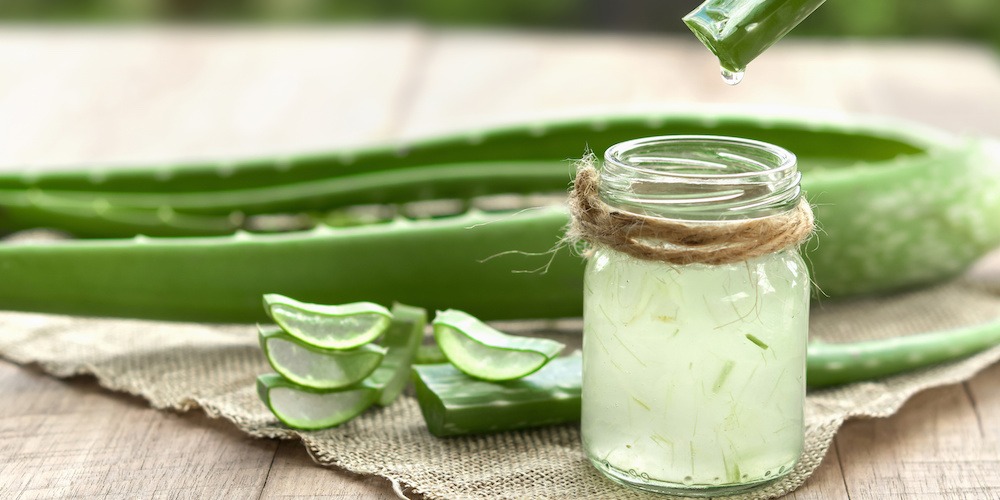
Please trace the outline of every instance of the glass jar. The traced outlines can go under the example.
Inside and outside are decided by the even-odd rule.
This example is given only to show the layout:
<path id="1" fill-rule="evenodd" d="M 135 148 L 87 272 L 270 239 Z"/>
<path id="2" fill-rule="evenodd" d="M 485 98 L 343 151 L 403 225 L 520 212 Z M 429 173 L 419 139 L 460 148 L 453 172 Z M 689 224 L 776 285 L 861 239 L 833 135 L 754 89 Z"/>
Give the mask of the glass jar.
<path id="1" fill-rule="evenodd" d="M 671 264 L 659 261 L 641 260 L 597 244 L 586 267 L 584 301 L 582 440 L 590 461 L 611 480 L 645 490 L 684 495 L 711 496 L 739 491 L 779 478 L 792 470 L 803 448 L 803 411 L 810 283 L 808 273 L 796 247 L 730 264 Z M 608 148 L 600 175 L 599 199 L 612 207 L 632 213 L 708 226 L 769 217 L 795 210 L 801 194 L 795 156 L 781 148 L 757 141 L 712 136 L 666 136 L 624 142 Z"/>

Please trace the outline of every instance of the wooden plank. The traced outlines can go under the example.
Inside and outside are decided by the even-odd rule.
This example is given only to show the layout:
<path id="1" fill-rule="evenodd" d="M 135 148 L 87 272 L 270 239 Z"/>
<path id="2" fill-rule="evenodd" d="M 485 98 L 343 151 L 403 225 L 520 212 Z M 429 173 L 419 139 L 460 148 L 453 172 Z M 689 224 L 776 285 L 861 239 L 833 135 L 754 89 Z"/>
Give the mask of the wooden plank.
<path id="1" fill-rule="evenodd" d="M 0 495 L 6 498 L 55 498 L 108 496 L 118 498 L 168 497 L 233 498 L 253 498 L 262 489 L 277 442 L 250 438 L 225 421 L 210 419 L 200 412 L 182 415 L 152 409 L 140 399 L 103 390 L 91 379 L 57 380 L 35 369 L 0 362 L 0 385 L 4 402 L 0 409 Z"/>
<path id="2" fill-rule="evenodd" d="M 279 445 L 265 486 L 260 499 L 312 498 L 394 500 L 398 498 L 393 492 L 388 481 L 382 478 L 371 476 L 365 477 L 316 465 L 300 442 L 284 441 Z"/>
<path id="3" fill-rule="evenodd" d="M 984 441 L 980 433 L 976 415 L 961 384 L 934 389 L 918 394 L 898 413 L 886 419 L 855 420 L 847 422 L 836 438 L 848 491 L 852 499 L 915 498 L 995 498 L 1000 491 L 1000 447 L 997 442 Z M 982 374 L 976 378 L 992 384 L 1000 383 L 996 372 Z"/>
<path id="4" fill-rule="evenodd" d="M 419 29 L 404 27 L 377 29 L 322 29 L 266 30 L 241 28 L 6 28 L 0 32 L 0 168 L 45 168 L 78 164 L 167 163 L 190 159 L 223 158 L 299 153 L 388 138 L 393 130 L 400 99 L 404 98 L 422 35 Z"/>
<path id="5" fill-rule="evenodd" d="M 981 374 L 966 383 L 965 388 L 974 408 L 983 437 L 987 442 L 1000 443 L 1000 363 L 988 368 Z M 1000 459 L 1000 453 L 996 458 Z M 1000 470 L 1000 462 L 997 469 Z"/>

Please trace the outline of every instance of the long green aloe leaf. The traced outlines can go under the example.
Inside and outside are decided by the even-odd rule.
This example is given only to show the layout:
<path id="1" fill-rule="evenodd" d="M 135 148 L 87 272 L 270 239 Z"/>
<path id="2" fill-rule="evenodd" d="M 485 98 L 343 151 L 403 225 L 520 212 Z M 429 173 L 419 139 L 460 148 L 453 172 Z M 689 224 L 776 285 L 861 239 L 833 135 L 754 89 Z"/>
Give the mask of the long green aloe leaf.
<path id="1" fill-rule="evenodd" d="M 843 120 L 828 117 L 782 116 L 702 110 L 695 112 L 677 112 L 628 116 L 600 116 L 581 119 L 529 123 L 481 130 L 468 130 L 458 134 L 421 140 L 399 145 L 386 145 L 299 156 L 149 167 L 68 170 L 26 173 L 0 171 L 0 189 L 31 189 L 45 191 L 90 191 L 98 193 L 191 193 L 225 191 L 298 184 L 336 177 L 402 170 L 417 167 L 486 162 L 559 161 L 579 157 L 586 146 L 599 152 L 618 142 L 644 136 L 682 134 L 707 134 L 745 137 L 782 145 L 802 157 L 841 158 L 846 152 L 859 161 L 874 162 L 888 160 L 899 154 L 917 154 L 942 142 L 942 137 L 899 124 L 887 126 L 860 120 Z"/>
<path id="2" fill-rule="evenodd" d="M 876 379 L 965 357 L 1000 344 L 1000 321 L 940 332 L 932 332 L 908 336 L 896 339 L 887 339 L 845 344 L 833 344 L 814 342 L 809 345 L 807 359 L 807 385 L 817 388 L 843 384 L 863 380 Z"/>
<path id="3" fill-rule="evenodd" d="M 253 214 L 335 208 L 352 205 L 410 201 L 431 198 L 457 199 L 496 193 L 527 192 L 561 189 L 572 179 L 572 163 L 565 158 L 545 161 L 486 161 L 438 165 L 414 166 L 402 169 L 341 175 L 289 184 L 279 177 L 273 185 L 240 188 L 235 187 L 214 191 L 160 192 L 127 192 L 55 189 L 0 189 L 0 206 L 7 206 L 8 216 L 64 206 L 74 210 L 130 210 L 139 214 L 142 209 L 154 215 L 166 207 L 179 214 L 203 214 L 228 215 L 234 212 Z"/>
<path id="4" fill-rule="evenodd" d="M 484 380 L 499 381 L 518 379 L 537 371 L 561 352 L 565 345 L 550 339 L 516 336 L 502 333 L 463 311 L 450 309 L 436 313 L 433 323 L 435 339 L 449 361 L 467 375 Z"/>
<path id="5" fill-rule="evenodd" d="M 575 354 L 554 359 L 540 370 L 522 379 L 504 382 L 490 382 L 469 377 L 448 363 L 414 366 L 414 379 L 418 401 L 429 431 L 439 437 L 467 434 L 493 432 L 578 421 L 580 414 L 580 382 L 582 370 L 581 355 Z"/>
<path id="6" fill-rule="evenodd" d="M 0 245 L 0 308 L 98 315 L 237 322 L 268 320 L 259 304 L 262 294 L 274 292 L 316 304 L 343 304 L 363 298 L 376 303 L 406 302 L 437 309 L 460 308 L 485 319 L 580 315 L 583 261 L 564 250 L 553 257 L 545 253 L 555 245 L 567 220 L 563 208 L 551 207 L 513 215 L 473 212 L 460 217 L 421 221 L 398 220 L 391 223 L 270 235 L 241 234 L 225 237 L 197 238 L 145 238 L 125 240 L 77 240 L 51 244 Z M 546 272 L 516 272 L 546 268 Z"/>
<path id="7" fill-rule="evenodd" d="M 382 362 L 386 352 L 386 347 L 370 344 L 362 345 L 354 349 L 346 350 L 321 349 L 303 342 L 280 329 L 260 329 L 259 339 L 262 350 L 274 370 L 287 379 L 300 385 L 318 389 L 335 389 L 345 387 L 358 382 L 371 374 Z"/>
<path id="8" fill-rule="evenodd" d="M 0 246 L 0 308 L 192 320 L 242 321 L 259 320 L 258 296 L 272 290 L 313 302 L 340 303 L 362 298 L 387 303 L 398 299 L 442 309 L 454 306 L 484 319 L 579 316 L 582 275 L 578 258 L 565 251 L 555 253 L 546 274 L 515 273 L 545 267 L 550 255 L 529 256 L 552 249 L 567 223 L 566 212 L 557 208 L 514 214 L 475 214 L 417 222 L 400 221 L 346 229 L 325 228 L 279 235 L 242 233 L 213 238 L 145 238 Z M 416 143 L 401 157 L 390 148 L 358 152 L 343 171 L 315 158 L 283 171 L 266 162 L 235 166 L 225 182 L 212 184 L 210 166 L 183 168 L 161 179 L 151 170 L 138 169 L 102 178 L 97 184 L 84 172 L 44 175 L 34 179 L 0 174 L 0 184 L 10 189 L 125 190 L 184 193 L 282 184 L 361 172 L 388 172 L 433 163 L 535 159 L 563 160 L 581 154 L 586 143 L 598 148 L 611 140 L 663 133 L 718 133 L 766 140 L 797 152 L 803 167 L 803 186 L 814 205 L 820 230 L 804 249 L 814 280 L 823 294 L 832 297 L 886 291 L 938 281 L 956 275 L 1000 241 L 1000 196 L 1000 154 L 991 152 L 986 141 L 963 143 L 905 126 L 884 126 L 867 122 L 702 114 L 599 119 L 500 130 Z M 47 221 L 54 227 L 73 218 L 60 212 Z M 101 218 L 87 220 L 87 230 L 99 231 Z M 563 190 L 569 177 L 558 176 L 551 181 Z M 455 283 L 449 276 L 475 277 Z M 129 228 L 115 221 L 115 232 Z"/>

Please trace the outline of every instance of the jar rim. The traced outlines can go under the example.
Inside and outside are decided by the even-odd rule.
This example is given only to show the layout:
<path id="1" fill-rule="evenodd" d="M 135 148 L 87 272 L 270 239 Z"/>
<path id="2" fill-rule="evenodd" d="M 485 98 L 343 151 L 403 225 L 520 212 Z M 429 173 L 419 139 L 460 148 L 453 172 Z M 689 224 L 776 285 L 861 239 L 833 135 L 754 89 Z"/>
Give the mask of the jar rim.
<path id="1" fill-rule="evenodd" d="M 610 162 L 621 168 L 639 170 L 651 173 L 663 174 L 663 172 L 650 170 L 624 161 L 623 154 L 641 147 L 660 144 L 678 144 L 687 142 L 704 144 L 709 143 L 736 145 L 752 147 L 772 154 L 778 161 L 776 166 L 758 170 L 717 174 L 710 174 L 675 172 L 669 172 L 669 176 L 697 179 L 738 179 L 758 176 L 762 174 L 777 173 L 796 168 L 797 158 L 793 153 L 779 146 L 757 140 L 727 136 L 703 135 L 664 135 L 633 139 L 615 144 L 606 150 L 604 157 L 606 163 Z"/>
<path id="2" fill-rule="evenodd" d="M 617 208 L 646 215 L 685 220 L 727 220 L 766 217 L 791 210 L 797 203 L 801 193 L 796 156 L 784 148 L 758 140 L 714 135 L 670 135 L 634 139 L 613 145 L 605 151 L 599 194 L 604 201 Z"/>

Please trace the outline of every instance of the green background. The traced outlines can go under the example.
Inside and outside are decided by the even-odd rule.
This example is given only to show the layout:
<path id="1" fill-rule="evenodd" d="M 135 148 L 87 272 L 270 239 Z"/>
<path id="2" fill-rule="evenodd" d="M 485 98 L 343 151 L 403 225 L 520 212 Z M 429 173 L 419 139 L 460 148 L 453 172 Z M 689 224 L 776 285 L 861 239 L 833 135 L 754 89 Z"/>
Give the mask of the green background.
<path id="1" fill-rule="evenodd" d="M 0 4 L 0 20 L 8 22 L 183 22 L 320 23 L 362 21 L 417 21 L 433 25 L 513 27 L 535 29 L 661 32 L 682 32 L 680 17 L 700 2 L 689 0 L 213 0 L 3 0 Z M 982 41 L 1000 49 L 1000 2 L 994 0 L 830 0 L 793 32 L 794 36 L 877 37 L 911 37 L 948 38 Z"/>

